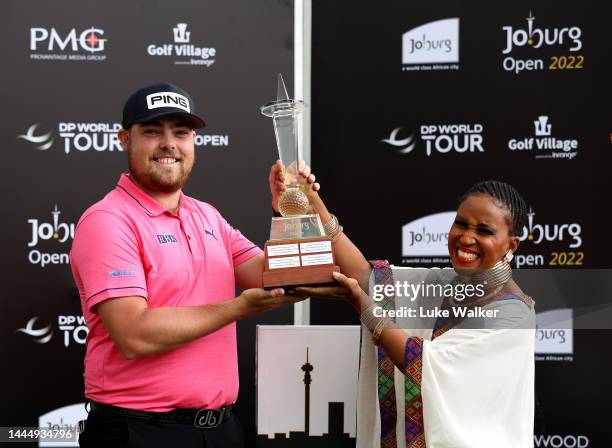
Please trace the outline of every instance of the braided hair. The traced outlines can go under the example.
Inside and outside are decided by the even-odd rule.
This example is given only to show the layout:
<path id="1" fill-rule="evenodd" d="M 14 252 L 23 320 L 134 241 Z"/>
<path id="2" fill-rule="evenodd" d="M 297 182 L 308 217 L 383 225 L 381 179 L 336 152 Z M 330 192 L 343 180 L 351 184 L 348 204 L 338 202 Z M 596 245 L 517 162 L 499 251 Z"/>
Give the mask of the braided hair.
<path id="1" fill-rule="evenodd" d="M 514 187 L 507 183 L 493 180 L 488 180 L 477 183 L 473 186 L 462 195 L 459 201 L 459 205 L 471 195 L 486 194 L 495 200 L 500 207 L 505 209 L 509 212 L 510 218 L 508 223 L 512 234 L 516 236 L 521 234 L 523 228 L 527 223 L 527 204 L 523 198 Z"/>

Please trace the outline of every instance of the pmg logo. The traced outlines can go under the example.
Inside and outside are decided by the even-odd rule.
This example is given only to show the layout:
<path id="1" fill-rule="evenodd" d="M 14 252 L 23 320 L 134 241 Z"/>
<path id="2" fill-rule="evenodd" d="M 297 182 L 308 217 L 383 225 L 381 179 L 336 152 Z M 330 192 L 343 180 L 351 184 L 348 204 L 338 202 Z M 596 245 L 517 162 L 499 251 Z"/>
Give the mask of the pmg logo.
<path id="1" fill-rule="evenodd" d="M 76 60 L 101 61 L 106 59 L 105 55 L 101 54 L 105 49 L 105 45 L 107 41 L 104 30 L 93 26 L 83 30 L 78 30 L 74 27 L 68 31 L 59 31 L 55 28 L 34 27 L 30 28 L 30 58 L 40 60 Z"/>

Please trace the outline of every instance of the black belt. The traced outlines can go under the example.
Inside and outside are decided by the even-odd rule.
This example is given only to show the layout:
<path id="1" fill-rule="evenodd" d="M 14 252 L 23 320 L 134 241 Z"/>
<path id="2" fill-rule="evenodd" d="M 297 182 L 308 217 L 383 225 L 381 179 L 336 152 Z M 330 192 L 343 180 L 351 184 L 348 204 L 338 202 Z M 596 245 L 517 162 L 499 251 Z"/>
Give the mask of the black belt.
<path id="1" fill-rule="evenodd" d="M 118 407 L 89 400 L 91 412 L 108 415 L 117 415 L 138 418 L 153 421 L 171 423 L 189 423 L 198 428 L 209 429 L 216 428 L 226 421 L 231 417 L 233 410 L 233 405 L 224 406 L 217 409 L 177 409 L 167 412 L 152 412 L 135 410 Z"/>

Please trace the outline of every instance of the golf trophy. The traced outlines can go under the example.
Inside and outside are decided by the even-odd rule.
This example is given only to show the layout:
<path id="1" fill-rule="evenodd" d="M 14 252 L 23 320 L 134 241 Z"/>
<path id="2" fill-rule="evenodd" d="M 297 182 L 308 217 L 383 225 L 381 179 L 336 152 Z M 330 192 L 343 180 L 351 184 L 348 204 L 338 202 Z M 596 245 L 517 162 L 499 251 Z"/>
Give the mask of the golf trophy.
<path id="1" fill-rule="evenodd" d="M 276 140 L 283 171 L 286 190 L 278 200 L 279 211 L 282 217 L 272 217 L 270 238 L 264 245 L 265 263 L 263 278 L 263 288 L 288 287 L 306 285 L 319 285 L 335 283 L 332 273 L 340 268 L 335 265 L 331 238 L 326 236 L 319 214 L 308 214 L 311 207 L 303 188 L 311 188 L 300 172 L 305 166 L 298 140 L 298 117 L 305 107 L 304 101 L 289 99 L 282 75 L 278 76 L 277 100 L 260 107 L 262 114 L 273 119 Z"/>

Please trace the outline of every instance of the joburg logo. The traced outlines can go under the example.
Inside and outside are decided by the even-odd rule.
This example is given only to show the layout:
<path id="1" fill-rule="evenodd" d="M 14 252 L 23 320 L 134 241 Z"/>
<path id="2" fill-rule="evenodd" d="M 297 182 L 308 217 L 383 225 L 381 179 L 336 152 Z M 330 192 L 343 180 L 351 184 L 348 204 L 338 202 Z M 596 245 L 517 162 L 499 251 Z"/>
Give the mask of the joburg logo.
<path id="1" fill-rule="evenodd" d="M 402 226 L 402 264 L 437 264 L 441 263 L 445 264 L 449 262 L 448 245 L 448 237 L 449 231 L 456 215 L 455 211 L 446 211 L 425 216 L 412 221 Z"/>
<path id="2" fill-rule="evenodd" d="M 74 223 L 61 222 L 59 217 L 61 213 L 56 204 L 54 208 L 51 212 L 52 216 L 51 222 L 45 222 L 34 218 L 26 220 L 31 226 L 31 239 L 28 243 L 28 247 L 32 248 L 28 254 L 28 261 L 32 264 L 38 265 L 44 267 L 50 264 L 69 264 L 69 258 L 68 253 L 63 252 L 59 253 L 53 252 L 49 253 L 39 251 L 36 247 L 42 242 L 54 240 L 59 243 L 64 243 L 74 238 L 75 228 L 76 227 Z"/>
<path id="3" fill-rule="evenodd" d="M 535 335 L 535 352 L 537 360 L 559 360 L 556 355 L 572 355 L 574 351 L 573 344 L 573 310 L 570 308 L 558 309 L 538 313 L 536 317 L 537 323 Z M 547 359 L 545 355 L 554 355 Z"/>
<path id="4" fill-rule="evenodd" d="M 405 32 L 402 36 L 402 57 L 403 71 L 455 70 L 459 70 L 459 17 L 434 21 L 424 24 Z"/>
<path id="5" fill-rule="evenodd" d="M 579 223 L 561 224 L 543 224 L 534 224 L 535 212 L 530 208 L 528 215 L 528 225 L 524 227 L 520 240 L 524 241 L 526 240 L 537 245 L 544 241 L 553 242 L 557 241 L 562 242 L 568 239 L 569 241 L 568 247 L 573 249 L 582 247 L 581 227 Z"/>
<path id="6" fill-rule="evenodd" d="M 544 54 L 547 48 L 554 52 L 566 51 L 571 54 L 545 54 L 550 58 L 547 66 L 547 70 L 562 70 L 583 69 L 584 56 L 576 53 L 582 49 L 582 30 L 579 26 L 542 28 L 535 26 L 535 18 L 530 10 L 527 20 L 527 28 L 521 27 L 505 26 L 501 27 L 505 34 L 505 46 L 501 53 L 506 56 L 502 63 L 504 70 L 517 74 L 523 71 L 544 70 L 545 64 L 543 59 L 517 59 L 511 56 L 513 52 L 519 51 L 521 56 L 531 56 L 534 49 Z M 524 47 L 528 47 L 530 50 L 521 51 Z"/>
<path id="7" fill-rule="evenodd" d="M 85 319 L 83 315 L 59 315 L 57 318 L 57 329 L 63 333 L 63 344 L 67 349 L 73 342 L 81 345 L 85 344 L 89 330 L 85 323 Z M 28 320 L 26 327 L 17 329 L 16 332 L 20 332 L 30 336 L 35 343 L 42 344 L 48 343 L 52 338 L 54 334 L 51 323 L 45 327 L 36 329 L 34 328 L 39 315 Z"/>
<path id="8" fill-rule="evenodd" d="M 41 438 L 39 441 L 39 447 L 63 446 L 64 447 L 78 447 L 79 421 L 86 420 L 88 415 L 84 402 L 61 407 L 48 412 L 40 416 L 38 420 L 38 425 L 41 430 L 56 431 L 63 436 L 59 442 L 57 439 L 50 441 L 49 438 L 45 440 Z"/>
<path id="9" fill-rule="evenodd" d="M 581 250 L 583 242 L 582 235 L 582 226 L 576 222 L 560 224 L 541 224 L 535 222 L 535 212 L 530 208 L 527 215 L 528 223 L 522 230 L 519 239 L 524 242 L 521 246 L 520 253 L 516 254 L 513 262 L 517 268 L 526 267 L 548 266 L 556 268 L 570 268 L 584 266 L 585 253 Z"/>
<path id="10" fill-rule="evenodd" d="M 424 145 L 425 152 L 428 157 L 434 152 L 444 154 L 451 152 L 464 153 L 484 152 L 482 133 L 484 129 L 483 124 L 447 124 L 439 125 L 435 124 L 427 125 L 421 125 L 419 136 Z M 380 142 L 391 146 L 393 150 L 399 154 L 407 154 L 411 152 L 415 149 L 416 145 L 415 133 L 405 133 L 409 137 L 403 138 L 398 137 L 403 127 L 396 127 L 391 132 L 388 138 L 381 139 Z"/>
<path id="11" fill-rule="evenodd" d="M 173 29 L 173 43 L 168 43 L 159 45 L 151 44 L 147 46 L 147 54 L 151 56 L 170 57 L 175 58 L 174 65 L 192 65 L 209 67 L 215 63 L 216 48 L 212 47 L 202 47 L 191 44 L 191 32 L 187 31 L 187 23 L 178 23 Z"/>
<path id="12" fill-rule="evenodd" d="M 552 125 L 549 121 L 549 116 L 545 115 L 540 115 L 534 122 L 534 137 L 516 138 L 510 139 L 507 146 L 510 151 L 528 152 L 533 151 L 535 159 L 564 159 L 571 160 L 576 157 L 579 144 L 577 139 L 568 138 L 562 139 L 552 136 Z"/>
<path id="13" fill-rule="evenodd" d="M 105 44 L 107 40 L 104 36 L 104 30 L 96 27 L 91 27 L 82 31 L 77 31 L 76 27 L 63 34 L 55 28 L 32 27 L 30 30 L 30 59 L 39 60 L 84 61 L 102 61 L 106 60 L 106 55 L 102 54 L 105 48 Z"/>

